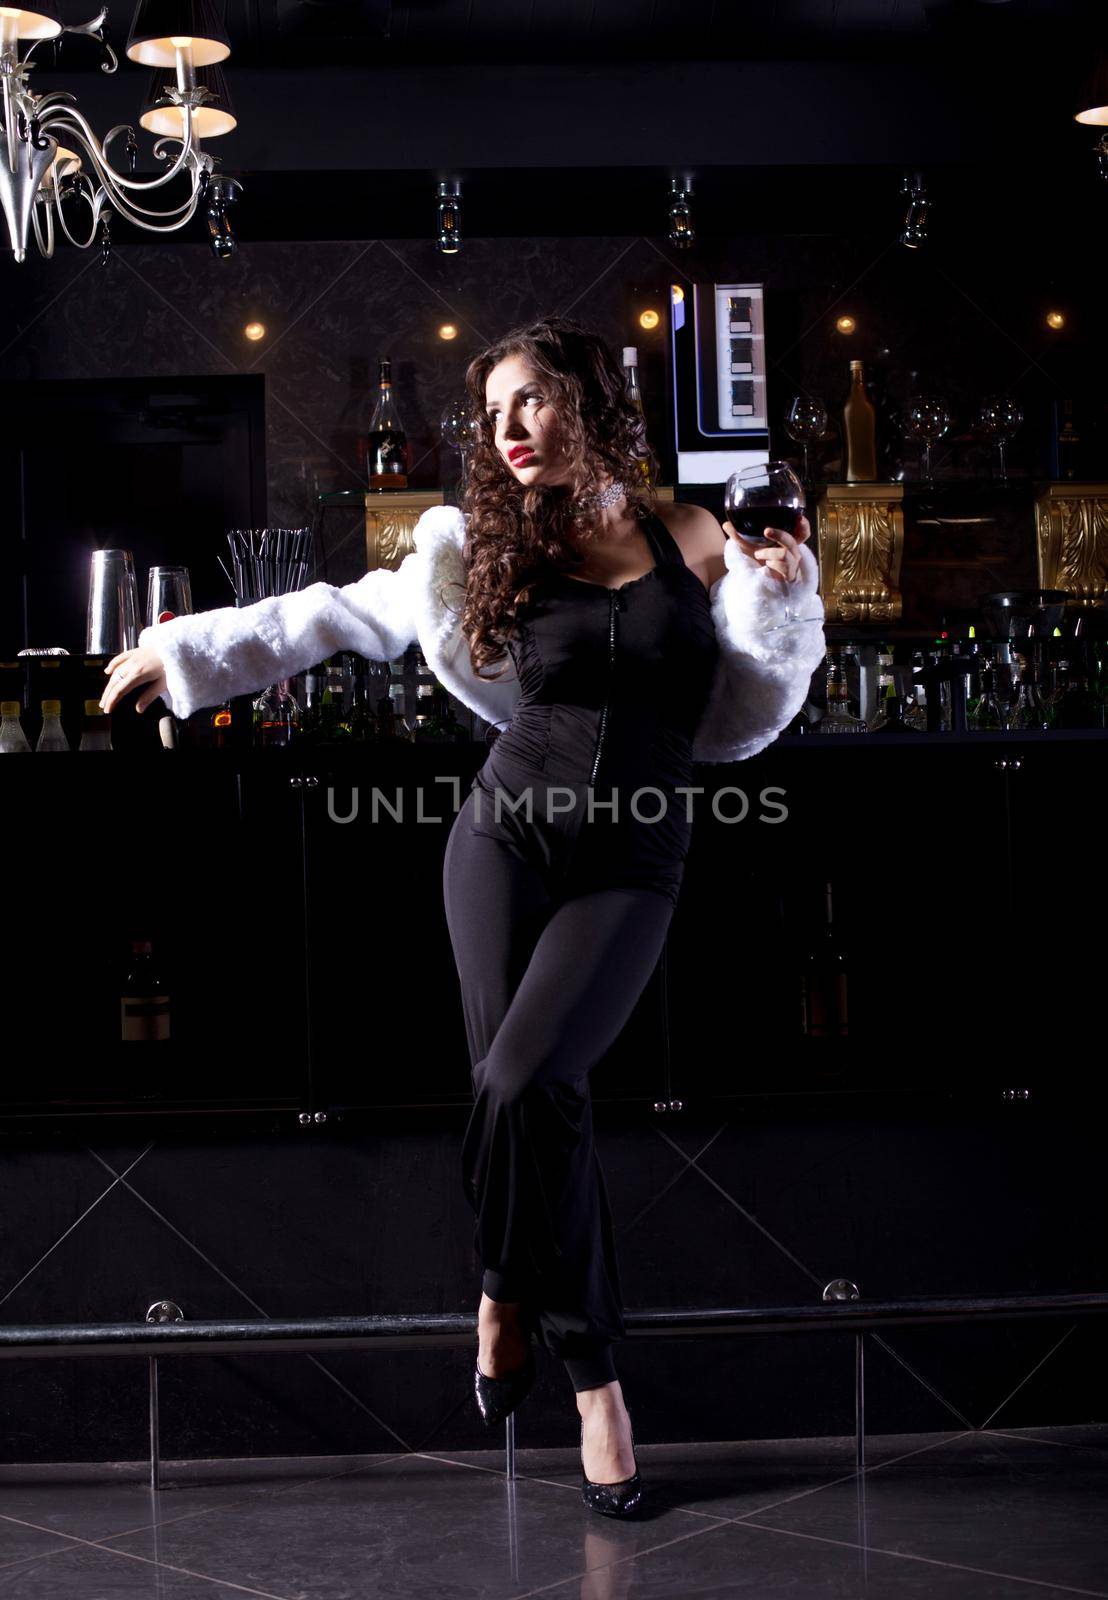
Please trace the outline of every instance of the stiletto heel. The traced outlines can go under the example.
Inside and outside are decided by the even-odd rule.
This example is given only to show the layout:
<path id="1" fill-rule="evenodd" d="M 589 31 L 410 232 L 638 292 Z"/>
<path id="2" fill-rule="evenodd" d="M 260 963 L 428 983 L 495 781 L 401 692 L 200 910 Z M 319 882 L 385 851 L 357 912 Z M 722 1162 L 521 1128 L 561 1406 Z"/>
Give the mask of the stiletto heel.
<path id="1" fill-rule="evenodd" d="M 636 1459 L 635 1471 L 629 1478 L 612 1484 L 600 1484 L 588 1479 L 582 1466 L 582 1498 L 586 1506 L 600 1514 L 617 1517 L 628 1517 L 637 1514 L 643 1505 L 644 1490 Z M 631 1431 L 632 1454 L 634 1459 L 634 1439 L 632 1426 Z M 581 1434 L 581 1444 L 583 1450 L 583 1421 L 582 1417 Z"/>

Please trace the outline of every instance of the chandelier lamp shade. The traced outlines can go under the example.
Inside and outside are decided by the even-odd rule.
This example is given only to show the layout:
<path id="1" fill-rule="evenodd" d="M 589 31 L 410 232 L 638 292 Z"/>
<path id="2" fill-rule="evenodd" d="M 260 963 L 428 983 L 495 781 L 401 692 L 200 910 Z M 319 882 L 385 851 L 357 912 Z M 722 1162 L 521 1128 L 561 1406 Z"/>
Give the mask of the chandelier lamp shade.
<path id="1" fill-rule="evenodd" d="M 125 52 L 130 60 L 153 67 L 176 67 L 179 49 L 186 44 L 191 49 L 192 65 L 196 68 L 214 65 L 230 56 L 230 44 L 226 29 L 211 0 L 138 0 Z"/>
<path id="2" fill-rule="evenodd" d="M 198 67 L 195 72 L 196 87 L 210 96 L 193 109 L 194 138 L 206 140 L 231 133 L 237 125 L 226 77 L 218 65 Z M 145 130 L 153 134 L 179 139 L 183 136 L 184 114 L 174 95 L 175 84 L 166 68 L 155 68 L 150 76 L 139 124 Z"/>
<path id="3" fill-rule="evenodd" d="M 115 73 L 119 61 L 105 35 L 106 9 L 78 26 L 63 23 L 49 0 L 37 0 L 33 12 L 0 3 L 0 78 L 4 95 L 0 112 L 0 201 L 14 260 L 23 262 L 32 237 L 42 257 L 51 258 L 59 236 L 83 250 L 99 240 L 107 251 L 111 213 L 147 232 L 166 234 L 184 229 L 200 208 L 207 219 L 213 253 L 223 259 L 236 247 L 225 209 L 239 195 L 240 185 L 216 172 L 217 161 L 203 147 L 203 141 L 232 131 L 237 126 L 220 63 L 231 54 L 226 28 L 212 0 L 138 0 L 126 48 L 127 57 L 154 68 L 139 125 L 154 136 L 153 156 L 160 170 L 139 177 L 136 172 L 139 145 L 133 128 L 121 123 L 99 140 L 71 93 L 37 93 L 28 83 L 37 44 L 67 34 L 85 34 L 102 45 L 102 71 Z"/>

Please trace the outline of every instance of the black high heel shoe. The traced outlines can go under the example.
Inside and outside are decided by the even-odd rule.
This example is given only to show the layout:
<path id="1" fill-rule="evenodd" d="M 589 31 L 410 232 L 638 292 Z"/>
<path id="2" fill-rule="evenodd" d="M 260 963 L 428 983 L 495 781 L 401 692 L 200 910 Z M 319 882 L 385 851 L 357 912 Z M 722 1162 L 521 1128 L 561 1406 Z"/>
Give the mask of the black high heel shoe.
<path id="1" fill-rule="evenodd" d="M 528 1345 L 526 1360 L 522 1368 L 499 1379 L 486 1378 L 475 1361 L 474 1382 L 476 1401 L 484 1423 L 489 1427 L 505 1420 L 526 1396 L 534 1381 L 536 1374 L 535 1355 L 527 1329 Z"/>
<path id="2" fill-rule="evenodd" d="M 586 1506 L 600 1514 L 616 1517 L 628 1517 L 639 1513 L 644 1501 L 644 1488 L 636 1460 L 636 1469 L 630 1478 L 610 1484 L 600 1484 L 588 1479 L 582 1467 L 582 1498 Z M 583 1421 L 582 1417 L 581 1434 L 581 1444 L 583 1450 Z M 632 1428 L 631 1441 L 634 1458 L 634 1441 Z"/>

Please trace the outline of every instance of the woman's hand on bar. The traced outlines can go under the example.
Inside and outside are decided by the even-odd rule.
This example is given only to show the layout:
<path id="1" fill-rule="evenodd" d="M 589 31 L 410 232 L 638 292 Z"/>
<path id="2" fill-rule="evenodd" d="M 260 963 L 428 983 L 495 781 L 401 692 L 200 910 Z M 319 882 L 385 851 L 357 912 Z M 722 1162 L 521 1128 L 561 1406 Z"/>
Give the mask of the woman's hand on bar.
<path id="1" fill-rule="evenodd" d="M 99 703 L 103 711 L 109 714 L 121 696 L 147 682 L 150 686 L 135 702 L 135 712 L 144 711 L 152 702 L 168 690 L 162 658 L 152 648 L 139 646 L 119 653 L 107 664 L 105 671 L 110 678 Z"/>
<path id="2" fill-rule="evenodd" d="M 744 539 L 728 520 L 723 523 L 723 528 L 745 553 L 763 565 L 779 582 L 792 583 L 799 573 L 801 560 L 799 547 L 811 536 L 811 525 L 802 513 L 793 534 L 767 527 L 764 531 L 771 544 L 761 544 Z"/>

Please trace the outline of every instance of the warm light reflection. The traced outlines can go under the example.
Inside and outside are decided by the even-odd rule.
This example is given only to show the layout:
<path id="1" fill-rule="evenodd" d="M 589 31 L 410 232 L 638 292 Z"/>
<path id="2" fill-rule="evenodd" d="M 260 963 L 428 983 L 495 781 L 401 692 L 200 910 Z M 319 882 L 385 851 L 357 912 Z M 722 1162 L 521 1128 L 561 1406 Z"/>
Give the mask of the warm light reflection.
<path id="1" fill-rule="evenodd" d="M 647 310 L 642 312 L 639 318 L 640 326 L 645 330 L 652 330 L 658 327 L 660 321 L 660 317 L 658 312 L 654 310 Z"/>
<path id="2" fill-rule="evenodd" d="M 672 286 L 672 299 L 675 304 L 683 301 L 685 297 L 684 288 L 680 285 L 676 284 Z"/>
<path id="3" fill-rule="evenodd" d="M 259 321 L 252 321 L 243 328 L 244 335 L 247 339 L 255 342 L 259 341 L 265 337 L 266 331 L 265 325 Z"/>
<path id="4" fill-rule="evenodd" d="M 1053 310 L 1047 313 L 1046 320 L 1048 325 L 1054 329 L 1061 329 L 1065 324 L 1065 319 L 1064 314 L 1059 311 Z"/>
<path id="5" fill-rule="evenodd" d="M 844 315 L 838 318 L 836 322 L 836 327 L 839 332 L 845 334 L 852 334 L 856 329 L 856 321 L 852 316 Z"/>
<path id="6" fill-rule="evenodd" d="M 441 339 L 449 341 L 455 339 L 458 331 L 456 325 L 448 323 L 439 327 L 438 335 Z"/>

